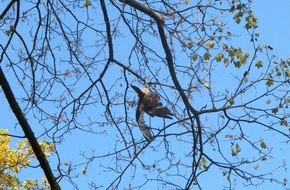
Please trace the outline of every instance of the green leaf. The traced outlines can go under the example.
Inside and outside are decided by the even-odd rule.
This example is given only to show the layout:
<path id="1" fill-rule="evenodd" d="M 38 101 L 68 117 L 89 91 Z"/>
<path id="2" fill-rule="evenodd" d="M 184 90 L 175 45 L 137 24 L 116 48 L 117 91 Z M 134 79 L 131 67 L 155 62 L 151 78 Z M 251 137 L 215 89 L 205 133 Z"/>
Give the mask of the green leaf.
<path id="1" fill-rule="evenodd" d="M 224 57 L 225 56 L 221 53 L 217 54 L 215 58 L 217 62 L 221 62 Z"/>
<path id="2" fill-rule="evenodd" d="M 264 67 L 263 66 L 263 62 L 260 60 L 256 62 L 255 66 L 258 68 Z"/>
<path id="3" fill-rule="evenodd" d="M 224 176 L 228 173 L 225 171 L 223 171 L 222 174 Z"/>
<path id="4" fill-rule="evenodd" d="M 241 150 L 240 146 L 238 145 L 240 144 L 236 144 L 234 149 L 231 150 L 231 152 L 232 156 L 236 156 Z"/>
<path id="5" fill-rule="evenodd" d="M 288 124 L 288 123 L 286 119 L 284 118 L 283 117 L 280 121 L 280 125 L 286 126 L 287 128 Z"/>
<path id="6" fill-rule="evenodd" d="M 190 39 L 187 43 L 186 47 L 191 48 L 193 47 L 193 41 Z"/>
<path id="7" fill-rule="evenodd" d="M 192 183 L 192 185 L 198 185 L 198 183 L 195 179 Z"/>
<path id="8" fill-rule="evenodd" d="M 247 52 L 243 52 L 243 59 L 247 59 L 249 57 L 249 53 Z"/>
<path id="9" fill-rule="evenodd" d="M 231 154 L 233 155 L 231 156 L 236 156 L 237 154 L 237 153 L 233 148 Z"/>
<path id="10" fill-rule="evenodd" d="M 225 135 L 225 138 L 232 138 L 234 136 L 232 134 L 229 134 Z"/>
<path id="11" fill-rule="evenodd" d="M 242 4 L 238 4 L 236 8 L 239 9 L 241 9 L 246 6 L 245 5 L 243 2 Z"/>
<path id="12" fill-rule="evenodd" d="M 238 154 L 241 150 L 241 149 L 239 145 L 237 144 L 236 143 L 236 148 L 235 150 Z"/>
<path id="13" fill-rule="evenodd" d="M 194 45 L 192 40 L 191 39 L 187 41 L 183 41 L 182 44 L 184 47 L 189 48 L 189 49 L 193 47 L 193 45 Z"/>
<path id="14" fill-rule="evenodd" d="M 236 54 L 235 53 L 234 49 L 230 49 L 228 52 L 230 57 L 232 57 Z"/>
<path id="15" fill-rule="evenodd" d="M 287 178 L 284 178 L 283 181 L 283 185 L 286 186 L 288 182 Z"/>
<path id="16" fill-rule="evenodd" d="M 196 61 L 198 57 L 199 56 L 195 53 L 194 52 L 191 56 L 191 60 L 194 61 Z"/>
<path id="17" fill-rule="evenodd" d="M 92 5 L 91 2 L 91 0 L 85 0 L 84 5 L 84 7 L 88 8 L 88 7 Z"/>
<path id="18" fill-rule="evenodd" d="M 206 42 L 206 47 L 209 48 L 213 48 L 214 46 L 214 41 L 211 40 Z"/>
<path id="19" fill-rule="evenodd" d="M 269 45 L 267 46 L 269 50 L 274 50 L 272 49 L 274 48 Z"/>
<path id="20" fill-rule="evenodd" d="M 206 159 L 203 157 L 202 156 L 201 162 L 202 160 L 203 168 L 204 169 L 206 170 L 208 167 Z"/>
<path id="21" fill-rule="evenodd" d="M 83 167 L 82 170 L 82 174 L 85 175 L 87 170 L 87 167 Z"/>
<path id="22" fill-rule="evenodd" d="M 245 21 L 246 20 L 245 28 L 248 29 L 253 28 L 257 28 L 257 20 L 258 20 L 256 15 L 254 15 L 251 11 L 250 14 L 246 17 Z"/>
<path id="23" fill-rule="evenodd" d="M 290 76 L 290 74 L 289 69 L 285 69 L 285 76 L 289 78 Z"/>
<path id="24" fill-rule="evenodd" d="M 234 61 L 234 63 L 235 67 L 240 68 L 242 65 L 243 64 L 239 61 Z"/>
<path id="25" fill-rule="evenodd" d="M 199 169 L 203 169 L 202 168 L 205 170 L 209 168 L 208 167 L 206 159 L 203 157 L 202 157 L 198 164 Z"/>
<path id="26" fill-rule="evenodd" d="M 241 17 L 243 16 L 243 12 L 240 12 L 236 13 L 233 17 L 234 20 L 238 25 L 241 21 Z"/>
<path id="27" fill-rule="evenodd" d="M 232 106 L 235 102 L 235 99 L 233 98 L 232 97 L 229 101 L 229 102 Z"/>
<path id="28" fill-rule="evenodd" d="M 223 60 L 226 68 L 227 66 L 228 68 L 229 62 L 229 60 L 227 58 L 223 58 L 225 59 Z"/>
<path id="29" fill-rule="evenodd" d="M 266 81 L 266 85 L 269 86 L 273 85 L 274 83 L 274 81 L 272 77 L 270 76 Z"/>
<path id="30" fill-rule="evenodd" d="M 227 51 L 229 50 L 227 44 L 222 43 L 224 44 L 222 45 L 224 50 Z"/>
<path id="31" fill-rule="evenodd" d="M 260 141 L 260 145 L 262 149 L 266 149 L 267 147 L 266 143 L 262 140 Z"/>
<path id="32" fill-rule="evenodd" d="M 5 34 L 8 36 L 10 36 L 12 32 L 11 30 L 5 30 Z"/>
<path id="33" fill-rule="evenodd" d="M 234 5 L 230 8 L 229 12 L 234 12 L 236 10 Z"/>
<path id="34" fill-rule="evenodd" d="M 202 161 L 198 162 L 198 168 L 201 169 L 202 167 L 202 162 L 200 162 Z"/>
<path id="35" fill-rule="evenodd" d="M 203 58 L 204 56 L 204 60 L 209 60 L 211 56 L 211 55 L 208 51 L 206 53 L 205 51 Z"/>
<path id="36" fill-rule="evenodd" d="M 274 108 L 271 110 L 273 114 L 276 114 L 278 112 L 278 108 Z"/>

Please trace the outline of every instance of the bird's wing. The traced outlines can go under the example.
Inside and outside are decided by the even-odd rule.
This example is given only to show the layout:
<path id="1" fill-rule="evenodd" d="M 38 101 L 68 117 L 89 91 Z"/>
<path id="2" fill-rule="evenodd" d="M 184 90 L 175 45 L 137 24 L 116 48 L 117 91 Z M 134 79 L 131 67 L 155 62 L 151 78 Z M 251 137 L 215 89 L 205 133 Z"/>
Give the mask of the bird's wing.
<path id="1" fill-rule="evenodd" d="M 163 106 L 158 106 L 160 107 L 157 107 L 149 111 L 148 113 L 150 116 L 154 116 L 170 119 L 174 119 L 170 116 L 174 116 L 173 115 L 168 108 Z"/>
<path id="2" fill-rule="evenodd" d="M 173 114 L 170 111 L 167 107 L 163 106 L 163 105 L 160 101 L 159 102 L 160 98 L 156 93 L 151 93 L 149 94 L 144 96 L 142 104 L 144 105 L 143 110 L 152 117 L 156 116 L 159 117 L 165 118 L 172 119 Z"/>
<path id="3" fill-rule="evenodd" d="M 168 108 L 163 106 L 160 106 L 156 108 L 155 111 L 157 113 L 155 113 L 158 117 L 162 117 L 170 119 L 172 119 L 171 115 L 172 117 L 173 115 Z"/>
<path id="4" fill-rule="evenodd" d="M 155 107 L 162 106 L 162 103 L 160 102 L 158 102 L 160 98 L 156 93 L 151 93 L 149 94 L 144 96 L 141 103 L 143 106 L 144 111 L 149 114 L 150 116 L 154 117 L 154 115 L 150 115 L 150 113 L 151 109 L 152 111 Z"/>

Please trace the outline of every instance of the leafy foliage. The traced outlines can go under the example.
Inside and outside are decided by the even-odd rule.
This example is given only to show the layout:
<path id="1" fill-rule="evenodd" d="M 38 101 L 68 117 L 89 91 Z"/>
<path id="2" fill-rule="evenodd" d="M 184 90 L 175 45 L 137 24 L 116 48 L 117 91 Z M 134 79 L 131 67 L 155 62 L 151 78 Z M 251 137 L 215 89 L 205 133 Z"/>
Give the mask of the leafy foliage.
<path id="1" fill-rule="evenodd" d="M 48 189 L 49 187 L 47 182 L 45 178 L 40 181 L 31 179 L 27 179 L 22 182 L 16 175 L 21 172 L 21 169 L 29 167 L 31 160 L 34 156 L 33 152 L 30 148 L 25 140 L 17 142 L 17 149 L 14 149 L 9 146 L 11 139 L 7 130 L 0 129 L 0 185 L 1 189 L 22 189 L 20 188 L 29 189 Z M 51 144 L 44 142 L 40 142 L 40 143 L 47 157 L 53 149 Z"/>

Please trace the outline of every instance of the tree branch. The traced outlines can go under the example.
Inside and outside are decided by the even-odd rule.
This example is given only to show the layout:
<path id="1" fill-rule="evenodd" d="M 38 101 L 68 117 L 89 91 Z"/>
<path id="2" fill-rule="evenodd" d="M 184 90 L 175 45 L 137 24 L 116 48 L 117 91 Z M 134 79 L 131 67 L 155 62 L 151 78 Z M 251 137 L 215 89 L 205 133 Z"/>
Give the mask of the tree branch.
<path id="1" fill-rule="evenodd" d="M 170 47 L 169 46 L 166 37 L 167 39 L 164 29 L 164 22 L 163 17 L 150 8 L 143 5 L 133 0 L 119 0 L 129 5 L 146 14 L 155 20 L 157 25 L 159 34 L 166 58 L 169 70 L 170 75 L 174 84 L 180 95 L 187 109 L 193 114 L 197 124 L 197 134 L 196 136 L 194 131 L 193 133 L 194 143 L 193 149 L 194 153 L 193 160 L 196 160 L 195 155 L 197 155 L 196 151 L 197 149 L 197 142 L 198 142 L 200 146 L 199 151 L 200 152 L 197 163 L 200 161 L 203 153 L 202 134 L 201 122 L 199 116 L 199 112 L 193 108 L 189 101 L 180 84 L 175 71 L 173 58 Z M 194 174 L 191 179 L 189 184 L 192 184 L 196 177 Z M 192 126 L 193 132 L 194 130 L 194 126 Z"/>
<path id="2" fill-rule="evenodd" d="M 171 77 L 173 82 L 180 94 L 184 103 L 194 115 L 197 115 L 198 113 L 190 104 L 177 78 L 174 66 L 173 59 L 170 48 L 167 42 L 165 32 L 163 27 L 164 21 L 163 17 L 150 8 L 143 5 L 133 0 L 119 0 L 122 2 L 129 5 L 146 14 L 151 17 L 156 21 L 163 48 L 165 53 L 168 66 Z"/>
<path id="3" fill-rule="evenodd" d="M 20 125 L 21 126 L 26 138 L 27 138 L 40 164 L 50 185 L 51 189 L 56 190 L 60 190 L 60 187 L 56 180 L 50 167 L 49 163 L 38 142 L 34 134 L 34 133 L 29 124 L 17 102 L 3 71 L 1 67 L 0 68 L 0 86 L 1 86 L 10 106 Z"/>

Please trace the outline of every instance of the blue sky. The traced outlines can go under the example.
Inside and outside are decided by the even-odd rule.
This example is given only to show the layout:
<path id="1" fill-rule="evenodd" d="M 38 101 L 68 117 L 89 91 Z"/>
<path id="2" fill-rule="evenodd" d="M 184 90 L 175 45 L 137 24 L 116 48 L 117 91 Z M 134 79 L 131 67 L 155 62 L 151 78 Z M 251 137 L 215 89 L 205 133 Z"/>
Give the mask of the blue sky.
<path id="1" fill-rule="evenodd" d="M 259 19 L 259 26 L 258 30 L 260 33 L 260 43 L 266 43 L 270 45 L 274 48 L 274 52 L 281 58 L 290 56 L 290 51 L 289 47 L 290 41 L 290 25 L 287 23 L 290 17 L 290 1 L 286 0 L 276 1 L 269 1 L 271 0 L 262 1 L 253 1 L 252 7 Z M 81 163 L 83 159 L 80 155 L 83 152 L 80 150 L 94 150 L 98 156 L 112 151 L 116 143 L 118 148 L 123 146 L 117 142 L 113 142 L 118 134 L 113 126 L 112 128 L 106 129 L 106 135 L 93 135 L 89 136 L 87 135 L 83 138 L 85 134 L 79 131 L 70 133 L 63 142 L 59 151 L 62 156 L 62 161 L 68 161 L 72 158 L 79 157 L 79 162 Z M 88 181 L 95 181 L 96 183 L 113 179 L 115 177 L 109 173 L 104 173 L 100 171 L 99 163 L 93 163 L 89 168 L 86 175 L 80 175 L 77 181 L 79 185 L 80 189 L 86 189 Z M 1 96 L 0 103 L 1 104 L 0 111 L 0 120 L 5 122 L 0 123 L 0 128 L 8 128 L 10 132 L 20 134 L 19 129 L 14 127 L 15 122 L 16 122 L 2 94 Z M 214 173 L 209 172 L 202 177 L 201 180 L 202 184 L 206 184 L 204 189 L 211 189 L 216 188 L 220 181 L 225 182 L 225 178 L 221 177 L 220 171 L 213 169 Z M 161 138 L 152 144 L 152 149 L 147 149 L 140 155 L 140 159 L 146 164 L 150 164 L 152 157 L 157 157 L 160 152 L 152 151 L 154 146 L 162 149 L 164 145 L 161 142 Z M 142 172 L 136 172 L 133 179 L 131 175 L 135 171 L 130 167 L 130 171 L 124 176 L 128 179 L 123 181 L 121 186 L 127 187 L 128 182 L 135 185 L 141 182 L 144 177 Z M 285 156 L 290 150 L 287 144 L 275 144 L 279 142 L 279 136 L 272 136 L 270 132 L 268 138 L 273 138 L 272 145 L 276 147 L 273 151 L 273 155 L 279 154 L 279 150 Z M 33 172 L 23 170 L 22 177 L 38 177 L 43 175 L 39 168 L 33 170 Z M 273 158 L 273 162 L 280 163 L 285 159 L 289 161 L 289 159 L 284 156 L 278 157 L 277 156 Z M 136 127 L 132 129 L 132 130 L 136 138 L 143 138 L 138 128 Z M 34 122 L 32 117 L 27 120 L 33 125 L 33 129 L 37 132 L 37 123 Z M 80 116 L 86 118 L 86 115 L 90 115 L 96 111 L 92 109 L 86 113 L 82 113 Z M 267 186 L 261 186 L 257 189 L 269 190 L 274 188 L 267 184 Z M 176 143 L 174 147 L 171 147 L 172 150 L 181 148 L 185 145 Z M 153 118 L 150 123 L 158 123 L 159 126 L 163 126 L 161 122 Z M 175 154 L 175 159 L 183 161 L 182 155 Z M 158 175 L 157 170 L 149 170 L 148 175 L 153 174 Z M 168 163 L 165 160 L 164 164 L 160 162 L 159 168 L 165 167 Z M 142 168 L 140 162 L 136 161 L 136 168 L 138 169 Z M 133 99 L 136 96 L 132 90 L 129 90 L 130 95 Z M 103 160 L 101 162 L 110 164 L 114 160 Z M 255 130 L 255 133 L 268 133 L 264 131 Z M 50 159 L 53 167 L 55 162 L 52 160 L 56 158 L 55 156 Z M 80 164 L 78 168 L 79 172 L 85 165 Z M 21 94 L 22 92 L 17 91 L 17 88 L 14 88 L 15 93 Z M 134 108 L 130 108 L 129 112 L 134 114 Z M 21 100 L 18 100 L 23 108 L 26 105 L 21 104 Z M 13 77 L 10 76 L 11 83 L 13 83 Z M 97 113 L 97 117 L 101 117 L 101 113 Z M 170 123 L 170 121 L 166 121 L 166 125 Z M 82 89 L 76 89 L 76 91 L 80 91 Z M 252 129 L 249 128 L 249 134 Z M 257 136 L 257 141 L 259 140 L 259 136 Z M 266 164 L 263 168 L 267 168 Z M 62 185 L 67 183 L 62 182 Z M 173 129 L 170 127 L 169 131 Z M 114 137 L 112 139 L 107 137 Z M 284 173 L 280 176 L 283 177 Z M 123 161 L 125 165 L 127 163 Z M 242 185 L 237 187 L 243 187 Z"/>
<path id="2" fill-rule="evenodd" d="M 290 8 L 289 4 L 290 2 L 286 0 L 276 1 L 267 0 L 263 1 L 256 1 L 254 0 L 252 4 L 253 11 L 258 15 L 259 19 L 259 30 L 261 35 L 260 39 L 271 45 L 274 49 L 276 54 L 281 57 L 289 57 L 289 51 L 288 47 L 290 42 L 290 37 L 289 39 L 290 30 L 289 32 L 290 27 L 287 23 L 287 19 L 290 15 Z"/>

